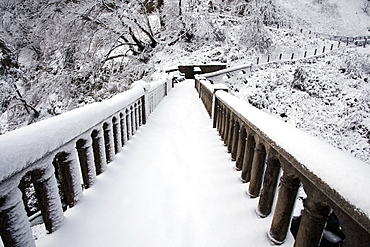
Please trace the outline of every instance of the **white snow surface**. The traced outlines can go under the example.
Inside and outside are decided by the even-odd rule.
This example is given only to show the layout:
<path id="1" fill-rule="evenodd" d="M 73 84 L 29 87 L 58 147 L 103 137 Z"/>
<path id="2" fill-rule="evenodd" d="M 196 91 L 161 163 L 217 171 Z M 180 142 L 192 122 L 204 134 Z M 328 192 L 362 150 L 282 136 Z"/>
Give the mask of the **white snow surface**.
<path id="1" fill-rule="evenodd" d="M 130 90 L 117 95 L 108 100 L 101 102 L 88 105 L 30 125 L 7 133 L 0 136 L 0 181 L 23 169 L 48 153 L 52 151 L 98 124 L 113 114 L 117 112 L 144 94 L 144 89 L 140 85 Z"/>
<path id="2" fill-rule="evenodd" d="M 97 181 L 90 189 L 84 191 L 84 200 L 73 208 L 66 211 L 64 224 L 59 230 L 36 241 L 37 246 L 152 246 L 168 247 L 219 246 L 271 246 L 267 238 L 267 233 L 271 223 L 271 216 L 264 219 L 258 218 L 255 212 L 258 200 L 247 198 L 247 185 L 239 182 L 240 172 L 234 171 L 235 162 L 231 162 L 231 158 L 216 129 L 212 129 L 212 123 L 194 88 L 194 82 L 187 80 L 177 85 L 160 104 L 149 118 L 147 124 L 141 127 L 108 167 L 104 173 L 98 176 Z M 287 241 L 281 246 L 293 246 L 293 237 L 288 233 Z"/>
<path id="3" fill-rule="evenodd" d="M 273 116 L 254 107 L 243 100 L 235 97 L 230 94 L 223 91 L 217 91 L 216 94 L 224 101 L 230 105 L 275 142 L 279 146 L 289 153 L 299 162 L 315 174 L 341 195 L 348 201 L 357 207 L 370 218 L 370 197 L 366 194 L 370 189 L 370 180 L 367 178 L 370 173 L 370 167 L 367 163 L 363 162 L 319 139 L 310 135 L 306 132 L 298 129 L 289 124 L 284 122 Z"/>
<path id="4" fill-rule="evenodd" d="M 290 13 L 292 18 L 296 18 L 299 22 L 303 21 L 306 25 L 310 26 L 312 31 L 328 34 L 344 36 L 356 36 L 369 35 L 368 29 L 370 26 L 370 17 L 363 9 L 367 1 L 368 0 L 301 0 L 297 1 L 283 0 L 275 0 L 278 6 Z"/>

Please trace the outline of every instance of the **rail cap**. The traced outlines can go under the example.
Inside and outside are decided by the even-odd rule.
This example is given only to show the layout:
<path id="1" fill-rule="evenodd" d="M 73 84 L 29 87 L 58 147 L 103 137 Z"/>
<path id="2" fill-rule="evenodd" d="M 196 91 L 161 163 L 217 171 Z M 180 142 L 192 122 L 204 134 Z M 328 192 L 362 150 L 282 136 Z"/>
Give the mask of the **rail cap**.
<path id="1" fill-rule="evenodd" d="M 329 186 L 336 191 L 347 201 L 356 207 L 370 219 L 370 197 L 367 195 L 370 190 L 370 165 L 355 158 L 341 150 L 336 148 L 316 137 L 311 136 L 306 132 L 298 129 L 291 125 L 284 122 L 273 116 L 254 107 L 246 102 L 223 91 L 216 91 L 216 97 L 227 105 L 245 121 L 250 123 L 255 126 L 258 126 L 258 130 L 273 141 L 277 147 L 283 149 L 288 153 L 299 163 L 321 179 Z"/>
<path id="2" fill-rule="evenodd" d="M 253 65 L 253 63 L 247 63 L 238 66 L 227 68 L 214 72 L 202 74 L 202 76 L 206 78 L 210 78 L 221 75 L 226 73 L 233 72 L 239 70 L 246 69 L 250 69 Z"/>
<path id="3" fill-rule="evenodd" d="M 144 90 L 142 86 L 138 85 L 131 89 L 122 93 L 116 95 L 110 99 L 81 107 L 41 121 L 1 135 L 0 136 L 0 182 L 1 182 L 24 169 L 28 166 L 49 153 L 67 143 L 100 123 L 133 102 L 140 97 L 144 95 Z"/>
<path id="4" fill-rule="evenodd" d="M 205 77 L 201 76 L 196 76 L 195 78 L 210 91 L 213 93 L 218 90 L 221 90 L 228 91 L 229 89 L 227 85 L 223 83 L 219 83 L 213 84 L 208 80 Z"/>

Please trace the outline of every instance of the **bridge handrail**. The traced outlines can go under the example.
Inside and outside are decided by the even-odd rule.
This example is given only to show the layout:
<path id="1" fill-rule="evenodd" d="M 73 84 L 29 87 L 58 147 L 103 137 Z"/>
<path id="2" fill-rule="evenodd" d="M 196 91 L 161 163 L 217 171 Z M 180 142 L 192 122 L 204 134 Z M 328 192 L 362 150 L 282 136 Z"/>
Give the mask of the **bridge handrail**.
<path id="1" fill-rule="evenodd" d="M 159 81 L 151 83 L 152 87 L 147 84 L 139 84 L 128 90 L 104 101 L 88 105 L 10 132 L 0 136 L 0 235 L 6 246 L 35 246 L 26 212 L 24 208 L 21 190 L 17 187 L 26 176 L 30 179 L 34 187 L 46 230 L 52 232 L 58 229 L 63 221 L 62 203 L 70 207 L 75 206 L 82 197 L 82 185 L 86 189 L 92 186 L 97 176 L 105 170 L 107 164 L 114 160 L 114 156 L 119 152 L 125 144 L 136 132 L 141 125 L 145 124 L 147 118 L 172 87 L 172 83 L 166 77 Z M 64 195 L 61 200 L 60 193 Z"/>
<path id="2" fill-rule="evenodd" d="M 273 219 L 268 235 L 273 243 L 280 244 L 284 241 L 291 219 L 291 215 L 299 184 L 302 184 L 308 197 L 304 205 L 307 210 L 302 219 L 302 229 L 305 229 L 296 240 L 296 246 L 302 246 L 297 243 L 305 243 L 313 236 L 320 240 L 324 224 L 327 216 L 322 213 L 328 207 L 334 210 L 346 235 L 346 243 L 350 246 L 366 246 L 370 240 L 370 200 L 365 191 L 370 190 L 368 179 L 370 172 L 370 166 L 366 163 L 361 161 L 315 137 L 288 124 L 262 111 L 255 108 L 246 102 L 222 90 L 217 90 L 211 97 L 212 84 L 204 79 L 197 78 L 197 89 L 208 90 L 208 94 L 198 90 L 207 110 L 212 106 L 213 126 L 218 129 L 232 157 L 236 162 L 236 169 L 242 170 L 241 180 L 249 183 L 248 193 L 252 198 L 260 196 L 257 212 L 261 217 L 265 217 L 271 213 L 279 171 L 283 171 Z M 309 219 L 322 216 L 321 229 Z"/>
<path id="3" fill-rule="evenodd" d="M 88 130 L 99 124 L 103 121 L 116 113 L 144 95 L 144 91 L 142 87 L 138 86 L 134 88 L 117 95 L 109 100 L 93 103 L 80 108 L 75 109 L 54 117 L 49 118 L 25 127 L 12 131 L 0 136 L 0 148 L 1 152 L 0 163 L 0 183 L 26 167 L 48 154 L 53 150 L 57 149 L 62 145 L 69 142 Z M 35 137 L 41 141 L 35 145 Z M 95 116 L 98 115 L 98 120 Z"/>

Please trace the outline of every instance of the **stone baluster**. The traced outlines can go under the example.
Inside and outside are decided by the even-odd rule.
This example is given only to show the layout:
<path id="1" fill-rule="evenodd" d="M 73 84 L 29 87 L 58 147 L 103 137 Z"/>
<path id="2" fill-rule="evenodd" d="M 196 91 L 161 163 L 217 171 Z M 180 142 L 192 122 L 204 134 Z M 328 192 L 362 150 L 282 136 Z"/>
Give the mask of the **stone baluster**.
<path id="1" fill-rule="evenodd" d="M 133 120 L 135 124 L 134 123 L 135 134 L 136 132 L 137 131 L 139 127 L 138 112 L 138 106 L 136 102 L 133 107 L 134 107 L 134 120 Z"/>
<path id="2" fill-rule="evenodd" d="M 263 144 L 258 144 L 255 149 L 254 152 L 253 160 L 251 170 L 251 175 L 248 193 L 249 193 L 250 197 L 253 198 L 258 197 L 260 192 L 262 181 L 263 175 L 266 156 L 266 152 L 265 148 Z"/>
<path id="3" fill-rule="evenodd" d="M 32 173 L 32 181 L 34 185 L 35 191 L 46 229 L 49 234 L 55 231 L 61 226 L 64 219 L 62 206 L 58 188 L 57 181 L 54 174 L 54 166 L 50 165 L 44 170 L 40 169 L 34 170 Z"/>
<path id="4" fill-rule="evenodd" d="M 239 122 L 235 119 L 234 123 L 234 127 L 233 132 L 231 144 L 231 157 L 233 161 L 236 161 L 237 151 L 239 142 L 240 128 Z"/>
<path id="5" fill-rule="evenodd" d="M 101 131 L 97 130 L 93 130 L 91 135 L 92 141 L 93 152 L 95 165 L 96 173 L 98 175 L 105 171 L 106 169 L 106 157 L 104 149 L 104 141 L 101 134 Z"/>
<path id="6" fill-rule="evenodd" d="M 133 136 L 136 132 L 135 114 L 135 110 L 133 105 L 132 107 L 131 105 L 130 110 L 131 115 L 130 113 L 131 128 L 131 132 Z"/>
<path id="7" fill-rule="evenodd" d="M 138 116 L 139 126 L 140 128 L 143 124 L 143 119 L 142 115 L 143 117 L 142 106 L 142 99 L 139 99 L 138 102 Z"/>
<path id="8" fill-rule="evenodd" d="M 222 139 L 224 139 L 224 132 L 226 120 L 226 111 L 223 105 L 222 107 L 221 105 L 220 110 L 220 119 L 221 121 L 220 126 L 220 130 L 219 132 Z"/>
<path id="9" fill-rule="evenodd" d="M 29 221 L 25 210 L 22 198 L 22 192 L 16 187 L 12 187 L 6 186 L 0 188 L 1 195 L 0 196 L 0 235 L 2 240 L 5 247 L 21 247 L 28 246 L 32 247 L 36 245 L 35 244 L 32 234 Z"/>
<path id="10" fill-rule="evenodd" d="M 258 215 L 263 218 L 264 217 L 268 216 L 271 212 L 272 207 L 275 196 L 276 188 L 278 182 L 278 178 L 280 173 L 280 163 L 278 159 L 274 156 L 273 155 L 273 151 L 270 151 L 267 163 L 266 172 L 265 170 L 263 185 L 261 193 L 257 210 Z"/>
<path id="11" fill-rule="evenodd" d="M 229 124 L 229 116 L 230 116 L 227 109 L 225 107 L 224 109 L 224 118 L 223 133 L 222 137 L 224 141 L 225 146 L 226 145 L 227 133 L 228 128 Z"/>
<path id="12" fill-rule="evenodd" d="M 112 121 L 113 127 L 113 132 L 114 150 L 115 154 L 119 153 L 122 149 L 122 145 L 121 132 L 120 121 L 116 118 L 118 117 L 113 117 Z"/>
<path id="13" fill-rule="evenodd" d="M 246 144 L 246 131 L 244 127 L 241 127 L 241 129 L 239 133 L 238 143 L 236 157 L 236 167 L 235 167 L 238 171 L 242 170 L 243 165 L 243 161 Z"/>
<path id="14" fill-rule="evenodd" d="M 154 99 L 153 92 L 151 92 L 149 96 L 149 103 L 150 113 L 152 113 L 154 109 Z"/>
<path id="15" fill-rule="evenodd" d="M 141 100 L 142 104 L 141 108 L 142 124 L 146 124 L 147 120 L 146 112 L 146 108 L 147 102 L 145 96 L 146 95 L 142 96 Z"/>
<path id="16" fill-rule="evenodd" d="M 121 134 L 121 143 L 123 147 L 127 142 L 128 140 L 127 133 L 126 116 L 126 114 L 125 113 L 120 113 L 120 122 L 121 132 L 120 130 Z"/>
<path id="17" fill-rule="evenodd" d="M 231 153 L 231 143 L 233 138 L 234 122 L 234 117 L 231 112 L 230 115 L 228 126 L 226 138 L 226 145 L 229 153 Z"/>
<path id="18" fill-rule="evenodd" d="M 247 142 L 244 153 L 242 170 L 241 179 L 242 182 L 249 182 L 250 180 L 252 163 L 253 161 L 254 151 L 256 143 L 254 138 L 253 134 L 248 134 L 247 141 Z"/>
<path id="19" fill-rule="evenodd" d="M 287 234 L 291 219 L 293 210 L 297 195 L 298 189 L 300 185 L 300 179 L 294 176 L 295 175 L 288 174 L 284 172 L 281 178 L 280 186 L 279 190 L 278 197 L 270 230 L 268 235 L 272 243 L 276 244 L 280 244 L 284 243 Z"/>
<path id="20" fill-rule="evenodd" d="M 79 172 L 76 158 L 74 150 L 70 152 L 61 152 L 57 154 L 56 159 L 56 163 L 59 169 L 60 173 L 60 177 L 61 181 L 60 182 L 66 197 L 66 202 L 69 207 L 72 207 L 77 204 L 80 200 L 82 196 L 82 190 Z"/>
<path id="21" fill-rule="evenodd" d="M 127 134 L 127 138 L 129 141 L 132 137 L 132 132 L 131 123 L 132 125 L 131 117 L 131 113 L 129 108 L 127 109 L 126 110 L 126 124 Z"/>
<path id="22" fill-rule="evenodd" d="M 84 186 L 86 189 L 91 187 L 95 181 L 96 179 L 96 168 L 94 163 L 94 159 L 92 145 L 92 140 L 89 140 L 81 139 L 77 141 L 76 146 L 77 151 L 81 168 L 82 175 Z"/>
<path id="23" fill-rule="evenodd" d="M 294 246 L 297 247 L 315 247 L 319 245 L 324 228 L 330 211 L 330 207 L 322 202 L 319 198 L 315 198 L 314 196 L 308 195 L 307 199 L 304 202 L 304 209 L 300 223 L 299 228 Z"/>
<path id="24" fill-rule="evenodd" d="M 114 146 L 113 139 L 113 135 L 112 126 L 113 125 L 106 122 L 103 124 L 104 142 L 105 146 L 106 162 L 108 163 L 112 162 L 115 158 Z"/>
<path id="25" fill-rule="evenodd" d="M 217 128 L 215 129 L 219 130 L 219 105 L 218 100 L 216 97 L 215 100 L 213 112 L 213 128 Z"/>

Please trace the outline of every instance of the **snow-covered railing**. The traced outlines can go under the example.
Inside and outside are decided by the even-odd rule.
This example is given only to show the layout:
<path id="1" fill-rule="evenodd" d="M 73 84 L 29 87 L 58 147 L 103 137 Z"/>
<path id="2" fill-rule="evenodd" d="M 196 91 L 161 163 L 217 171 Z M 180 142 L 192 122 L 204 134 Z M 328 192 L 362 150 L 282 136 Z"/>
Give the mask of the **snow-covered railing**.
<path id="1" fill-rule="evenodd" d="M 307 196 L 304 205 L 304 210 L 296 238 L 295 246 L 317 246 L 321 238 L 329 214 L 334 211 L 339 220 L 342 229 L 346 237 L 342 246 L 367 246 L 370 242 L 370 198 L 367 194 L 370 189 L 370 183 L 368 177 L 370 170 L 369 165 L 326 143 L 258 109 L 222 90 L 218 90 L 213 96 L 213 122 L 227 146 L 232 158 L 236 163 L 236 169 L 241 171 L 241 180 L 249 183 L 248 195 L 252 198 L 260 197 L 256 213 L 263 218 L 269 216 L 274 209 L 271 226 L 268 235 L 273 244 L 282 244 L 286 237 L 290 224 L 298 190 L 301 184 Z M 280 177 L 277 201 L 275 199 L 276 189 Z M 210 83 L 198 78 L 198 84 L 204 84 Z M 212 84 L 208 84 L 207 88 L 212 88 Z M 284 173 L 280 176 L 280 170 Z"/>
<path id="2" fill-rule="evenodd" d="M 288 53 L 268 54 L 264 56 L 256 57 L 255 61 L 245 64 L 220 70 L 215 72 L 204 74 L 202 76 L 213 81 L 218 81 L 223 80 L 225 76 L 229 78 L 233 76 L 233 74 L 240 72 L 244 74 L 252 72 L 260 69 L 267 65 L 274 64 L 290 63 L 296 61 L 307 59 L 311 59 L 316 57 L 320 57 L 330 52 L 339 48 L 341 44 L 339 40 L 338 42 L 332 43 L 318 47 L 307 50 L 297 51 L 293 53 Z"/>
<path id="3" fill-rule="evenodd" d="M 141 125 L 145 124 L 147 118 L 172 87 L 172 83 L 163 80 L 152 84 L 140 84 L 127 91 L 115 96 L 111 99 L 85 106 L 39 122 L 5 134 L 0 136 L 0 235 L 5 246 L 35 246 L 29 221 L 22 196 L 26 197 L 25 192 L 19 189 L 21 180 L 26 176 L 33 185 L 38 203 L 47 232 L 51 233 L 58 229 L 64 220 L 63 209 L 76 205 L 82 199 L 82 189 L 91 187 L 99 174 L 105 171 L 108 163 L 114 160 L 115 156 L 135 133 Z"/>
<path id="4" fill-rule="evenodd" d="M 159 81 L 155 83 L 152 83 L 146 95 L 147 102 L 148 102 L 147 107 L 147 111 L 146 113 L 148 117 L 154 110 L 160 102 L 165 96 L 167 96 L 169 90 L 170 90 L 169 86 L 172 86 L 172 83 L 168 83 L 165 81 Z"/>
<path id="5" fill-rule="evenodd" d="M 213 101 L 214 93 L 218 90 L 223 90 L 227 92 L 228 92 L 228 89 L 226 85 L 222 84 L 211 84 L 209 81 L 205 80 L 197 80 L 199 79 L 195 80 L 195 87 L 199 94 L 199 99 L 200 97 L 210 117 L 211 115 L 212 117 Z"/>

